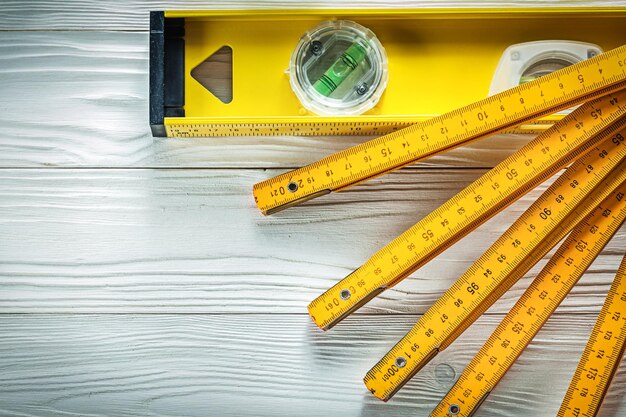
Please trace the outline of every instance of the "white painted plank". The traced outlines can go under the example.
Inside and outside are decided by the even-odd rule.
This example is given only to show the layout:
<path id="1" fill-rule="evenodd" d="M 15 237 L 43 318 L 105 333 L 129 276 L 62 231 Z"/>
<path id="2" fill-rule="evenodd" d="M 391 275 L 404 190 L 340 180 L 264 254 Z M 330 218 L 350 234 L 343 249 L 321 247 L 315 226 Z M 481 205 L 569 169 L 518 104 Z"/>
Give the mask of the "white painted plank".
<path id="1" fill-rule="evenodd" d="M 119 30 L 148 30 L 147 14 L 151 10 L 214 9 L 274 9 L 297 8 L 408 8 L 441 7 L 465 8 L 470 7 L 522 7 L 621 6 L 626 5 L 623 0 L 524 0 L 510 1 L 489 0 L 475 1 L 413 0 L 409 1 L 397 0 L 338 1 L 324 0 L 304 3 L 296 0 L 231 1 L 227 0 L 162 1 L 150 0 L 116 0 L 104 2 L 93 0 L 66 0 L 61 2 L 48 0 L 31 0 L 26 3 L 18 0 L 4 0 L 0 19 L 0 30 L 37 30 L 56 29 L 91 30 L 96 29 Z"/>
<path id="2" fill-rule="evenodd" d="M 151 138 L 148 122 L 148 35 L 144 33 L 86 32 L 0 32 L 0 95 L 3 99 L 0 114 L 0 167 L 240 167 L 298 167 L 366 140 L 361 137 L 279 137 L 183 139 Z M 498 135 L 423 162 L 423 166 L 491 167 L 528 140 L 528 135 Z"/>
<path id="3" fill-rule="evenodd" d="M 301 313 L 312 299 L 367 260 L 372 254 L 468 184 L 485 170 L 406 170 L 382 177 L 343 193 L 333 194 L 267 218 L 260 215 L 254 205 L 250 190 L 254 183 L 279 172 L 272 170 L 168 170 L 0 169 L 0 312 L 106 312 Z M 404 282 L 376 298 L 363 312 L 421 313 L 435 301 L 542 191 L 541 186 L 431 262 Z M 624 250 L 626 233 L 621 231 L 567 301 L 565 311 L 576 312 L 598 311 Z M 530 278 L 504 297 L 508 302 L 493 311 L 505 312 Z"/>
<path id="4" fill-rule="evenodd" d="M 277 170 L 0 169 L 0 346 L 0 415 L 110 415 L 329 416 L 427 415 L 451 384 L 450 371 L 458 375 L 497 322 L 494 316 L 484 318 L 386 405 L 367 394 L 360 380 L 367 369 L 410 328 L 417 316 L 357 316 L 325 334 L 317 330 L 303 312 L 310 300 L 367 259 L 376 250 L 479 175 L 483 170 L 406 170 L 269 218 L 259 216 L 249 195 L 252 184 L 290 167 L 297 167 L 364 140 L 357 138 L 151 139 L 147 124 L 147 10 L 171 8 L 311 7 L 290 1 L 226 2 L 93 1 L 89 0 L 17 2 L 3 1 L 0 31 L 0 124 L 0 167 L 133 167 L 282 168 Z M 624 249 L 626 234 L 621 231 L 505 381 L 483 406 L 480 416 L 554 415 L 595 318 L 587 313 L 598 310 Z M 367 313 L 422 313 L 532 200 L 527 197 L 363 310 Z M 524 137 L 497 137 L 425 162 L 424 167 L 490 167 L 526 141 Z M 622 367 L 601 415 L 614 417 L 626 414 L 626 373 Z M 361 2 L 315 2 L 319 7 L 433 6 L 443 2 Z M 12 315 L 7 313 L 207 313 L 211 315 Z M 453 6 L 528 5 L 555 6 L 554 1 L 493 2 L 446 4 Z M 489 312 L 504 313 L 528 281 L 528 277 Z M 558 5 L 626 5 L 626 1 L 567 2 Z M 81 32 L 56 32 L 72 28 Z"/>
<path id="5" fill-rule="evenodd" d="M 0 415 L 13 416 L 69 415 L 94 416 L 160 416 L 167 415 L 240 417 L 245 416 L 426 416 L 444 395 L 498 322 L 498 317 L 483 318 L 448 349 L 441 353 L 388 403 L 382 403 L 367 392 L 361 380 L 366 371 L 409 329 L 416 317 L 396 316 L 365 316 L 349 319 L 344 326 L 324 334 L 304 315 L 140 315 L 4 316 L 0 320 Z M 480 409 L 479 415 L 485 417 L 524 416 L 555 416 L 595 319 L 593 315 L 553 318 Z M 614 381 L 601 415 L 618 417 L 625 414 L 626 367 L 622 366 Z"/>

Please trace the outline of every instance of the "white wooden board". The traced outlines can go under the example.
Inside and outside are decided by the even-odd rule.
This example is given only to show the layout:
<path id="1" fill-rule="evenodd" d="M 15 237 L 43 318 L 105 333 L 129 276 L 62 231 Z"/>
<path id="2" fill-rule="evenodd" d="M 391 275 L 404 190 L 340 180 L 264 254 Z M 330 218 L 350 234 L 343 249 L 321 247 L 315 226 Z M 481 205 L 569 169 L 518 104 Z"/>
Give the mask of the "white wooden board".
<path id="1" fill-rule="evenodd" d="M 148 22 L 145 17 L 150 10 L 207 9 L 274 9 L 297 8 L 378 8 L 393 7 L 397 8 L 450 7 L 532 7 L 612 6 L 626 5 L 625 0 L 519 0 L 515 1 L 485 0 L 477 1 L 457 0 L 453 1 L 439 0 L 318 0 L 311 2 L 304 2 L 296 0 L 263 0 L 259 1 L 247 0 L 197 0 L 175 1 L 141 0 L 110 0 L 105 2 L 94 0 L 30 0 L 26 2 L 18 0 L 4 0 L 0 19 L 0 30 L 89 30 L 100 29 L 129 31 L 148 30 Z"/>
<path id="2" fill-rule="evenodd" d="M 434 408 L 498 322 L 494 317 L 483 318 L 460 338 L 455 345 L 441 353 L 388 403 L 380 402 L 366 390 L 360 378 L 411 326 L 417 316 L 367 316 L 352 318 L 329 333 L 323 333 L 304 315 L 232 315 L 46 315 L 6 316 L 0 323 L 0 356 L 2 360 L 0 379 L 0 415 L 11 416 L 59 415 L 64 416 L 249 416 L 340 416 L 344 417 L 425 416 Z M 536 416 L 555 416 L 594 321 L 594 315 L 581 315 L 552 319 L 484 404 L 478 415 L 483 417 Z M 626 388 L 626 369 L 623 365 L 617 376 L 601 416 L 619 417 L 626 414 L 626 401 L 622 394 Z"/>
<path id="3" fill-rule="evenodd" d="M 519 1 L 513 2 L 367 1 L 299 3 L 294 1 L 114 1 L 72 0 L 3 1 L 0 16 L 0 331 L 0 416 L 424 416 L 432 409 L 537 271 L 536 267 L 455 344 L 440 355 L 388 404 L 380 402 L 364 390 L 362 376 L 546 186 L 522 199 L 332 331 L 324 333 L 315 328 L 304 310 L 310 300 L 365 261 L 371 254 L 527 141 L 526 136 L 501 136 L 487 139 L 340 193 L 270 217 L 262 217 L 253 206 L 251 184 L 355 144 L 365 138 L 296 138 L 152 139 L 147 123 L 148 71 L 147 11 L 171 8 L 402 7 L 587 6 L 626 6 L 626 1 Z M 478 416 L 554 416 L 626 245 L 626 230 L 621 230 L 480 411 Z M 623 363 L 600 416 L 626 417 L 626 374 Z"/>
<path id="4" fill-rule="evenodd" d="M 309 301 L 367 260 L 373 253 L 457 192 L 484 170 L 405 170 L 372 181 L 348 191 L 332 195 L 268 218 L 257 213 L 250 191 L 252 184 L 279 172 L 256 170 L 75 170 L 0 170 L 0 249 L 1 309 L 6 312 L 201 312 L 205 313 L 276 312 L 303 313 Z M 423 313 L 482 253 L 538 195 L 543 185 L 464 239 L 399 285 L 374 300 L 363 312 Z M 599 311 L 626 242 L 626 233 L 619 233 L 588 273 L 584 285 L 579 286 L 565 304 L 569 311 Z M 504 297 L 511 301 L 520 295 L 519 288 Z M 522 288 L 534 274 L 529 274 Z"/>

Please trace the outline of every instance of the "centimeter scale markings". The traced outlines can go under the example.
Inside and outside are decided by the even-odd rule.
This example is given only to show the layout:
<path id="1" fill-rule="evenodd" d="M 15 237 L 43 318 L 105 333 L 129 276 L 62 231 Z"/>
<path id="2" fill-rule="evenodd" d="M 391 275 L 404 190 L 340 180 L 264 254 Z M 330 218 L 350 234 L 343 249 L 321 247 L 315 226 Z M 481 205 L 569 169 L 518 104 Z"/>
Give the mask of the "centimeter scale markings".
<path id="1" fill-rule="evenodd" d="M 407 117 L 402 122 L 368 121 L 367 116 L 356 116 L 352 117 L 344 117 L 336 121 L 332 120 L 316 121 L 312 120 L 300 121 L 295 118 L 290 121 L 286 118 L 284 121 L 268 122 L 264 119 L 255 120 L 247 117 L 244 121 L 234 118 L 231 122 L 207 124 L 193 122 L 193 118 L 186 118 L 184 122 L 175 121 L 166 123 L 166 129 L 168 137 L 199 137 L 262 136 L 284 136 L 288 135 L 305 136 L 321 136 L 330 135 L 353 136 L 378 136 L 388 134 L 410 126 L 416 124 L 416 117 Z M 549 128 L 555 121 L 550 119 L 540 119 L 532 122 L 505 130 L 503 133 L 538 134 Z"/>
<path id="2" fill-rule="evenodd" d="M 362 267 L 314 301 L 309 307 L 312 318 L 321 328 L 329 328 L 384 289 L 393 285 L 481 223 L 565 165 L 608 137 L 603 143 L 575 162 L 444 295 L 415 326 L 365 377 L 366 386 L 379 398 L 387 400 L 439 351 L 444 349 L 560 240 L 626 179 L 624 132 L 614 134 L 626 125 L 623 106 L 626 83 L 626 50 L 625 46 L 457 110 L 351 148 L 310 165 L 254 185 L 255 200 L 261 212 L 268 214 L 320 195 L 339 190 L 495 132 L 504 130 L 564 108 L 615 92 L 617 93 L 584 105 L 505 161 L 516 165 L 500 164 L 457 196 L 457 201 L 470 204 L 449 205 L 458 210 L 447 217 L 435 218 L 444 206 L 429 215 L 431 223 L 421 224 L 438 226 L 439 219 L 443 230 L 424 229 L 420 241 L 408 239 L 407 232 L 378 253 Z M 424 252 L 412 263 L 410 254 L 419 247 Z M 449 216 L 457 223 L 451 228 Z M 376 283 L 378 274 L 384 277 Z"/>
<path id="3" fill-rule="evenodd" d="M 323 159 L 311 165 L 278 176 L 254 185 L 253 192 L 257 206 L 265 214 L 270 214 L 298 203 L 333 191 L 337 191 L 433 155 L 467 143 L 489 134 L 508 129 L 538 118 L 626 87 L 626 45 L 618 48 L 469 105 L 353 147 Z"/>
<path id="4" fill-rule="evenodd" d="M 626 123 L 623 118 L 626 114 L 626 89 L 586 103 L 492 169 L 372 256 L 366 263 L 314 300 L 309 306 L 309 311 L 315 323 L 323 329 L 328 329 L 381 292 L 397 283 L 505 207 L 598 143 L 602 137 L 620 130 Z"/>
<path id="5" fill-rule="evenodd" d="M 577 224 L 626 179 L 626 149 L 623 132 L 611 137 L 571 165 L 456 282 L 422 317 L 403 339 L 386 354 L 367 374 L 364 381 L 368 389 L 380 399 L 387 400 L 440 351 L 444 349 L 535 264 Z"/>
<path id="6" fill-rule="evenodd" d="M 602 308 L 559 411 L 557 417 L 593 417 L 597 415 L 610 383 L 617 369 L 626 349 L 626 255 L 622 261 Z"/>
<path id="7" fill-rule="evenodd" d="M 206 124 L 189 122 L 166 126 L 168 136 L 177 137 L 199 137 L 210 136 L 214 137 L 241 136 L 282 136 L 287 135 L 310 136 L 333 135 L 353 136 L 370 135 L 379 135 L 388 134 L 416 123 L 410 118 L 393 126 L 383 122 L 368 121 L 366 116 L 361 118 L 355 117 L 348 117 L 340 119 L 315 122 L 309 120 L 305 125 L 296 118 L 272 122 L 268 122 L 263 119 L 256 121 L 247 118 L 243 121 L 236 118 L 229 122 L 218 124 Z M 526 133 L 523 127 L 513 129 L 513 132 Z"/>
<path id="8" fill-rule="evenodd" d="M 430 416 L 451 416 L 468 417 L 474 414 L 479 407 L 527 346 L 620 227 L 626 218 L 626 184 L 623 183 L 582 222 L 571 233 L 506 316 L 467 367 L 454 385 Z M 575 416 L 573 414 L 565 414 L 561 417 Z M 577 416 L 592 416 L 585 413 Z"/>

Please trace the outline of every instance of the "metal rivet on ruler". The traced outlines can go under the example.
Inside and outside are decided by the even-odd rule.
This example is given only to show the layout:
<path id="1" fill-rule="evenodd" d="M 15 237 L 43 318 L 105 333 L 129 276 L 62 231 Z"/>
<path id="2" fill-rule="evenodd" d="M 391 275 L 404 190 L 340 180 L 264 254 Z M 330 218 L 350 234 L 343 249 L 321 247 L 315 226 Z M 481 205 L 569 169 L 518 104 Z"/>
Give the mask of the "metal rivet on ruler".
<path id="1" fill-rule="evenodd" d="M 288 191 L 292 193 L 296 192 L 298 189 L 298 185 L 297 183 L 292 181 L 287 186 Z"/>
<path id="2" fill-rule="evenodd" d="M 449 410 L 448 410 L 450 415 L 458 415 L 460 412 L 460 406 L 457 404 L 452 404 L 449 406 Z"/>
<path id="3" fill-rule="evenodd" d="M 344 300 L 346 300 L 350 299 L 351 294 L 350 290 L 346 289 L 342 289 L 340 293 L 340 297 Z"/>
<path id="4" fill-rule="evenodd" d="M 406 366 L 407 362 L 406 358 L 400 356 L 396 358 L 395 363 L 398 368 L 402 368 Z"/>

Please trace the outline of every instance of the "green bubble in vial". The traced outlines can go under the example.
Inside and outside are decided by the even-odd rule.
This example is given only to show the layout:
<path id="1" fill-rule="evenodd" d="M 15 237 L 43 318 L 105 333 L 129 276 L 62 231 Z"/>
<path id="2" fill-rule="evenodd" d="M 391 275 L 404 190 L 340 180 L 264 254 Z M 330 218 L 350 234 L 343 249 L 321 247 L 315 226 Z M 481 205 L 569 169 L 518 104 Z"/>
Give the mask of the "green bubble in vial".
<path id="1" fill-rule="evenodd" d="M 319 93 L 325 96 L 329 96 L 356 68 L 366 57 L 366 50 L 360 43 L 354 43 L 349 47 L 313 85 L 314 89 Z"/>
<path id="2" fill-rule="evenodd" d="M 532 75 L 530 76 L 523 76 L 520 78 L 519 85 L 521 85 L 523 84 L 534 80 L 538 78 L 537 77 Z"/>

